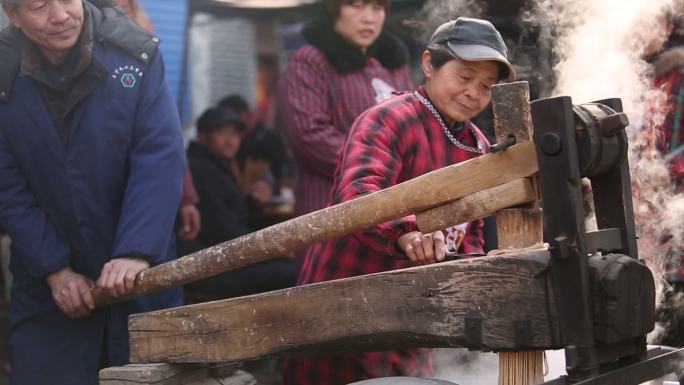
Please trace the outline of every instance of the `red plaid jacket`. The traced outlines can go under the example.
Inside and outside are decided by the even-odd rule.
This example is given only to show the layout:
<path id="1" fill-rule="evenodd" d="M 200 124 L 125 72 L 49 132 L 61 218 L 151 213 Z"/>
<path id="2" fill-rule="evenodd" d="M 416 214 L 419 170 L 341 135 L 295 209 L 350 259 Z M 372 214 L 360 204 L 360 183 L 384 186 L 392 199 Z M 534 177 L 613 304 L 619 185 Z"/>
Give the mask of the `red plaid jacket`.
<path id="1" fill-rule="evenodd" d="M 335 70 L 323 53 L 312 45 L 306 45 L 300 49 L 291 57 L 279 87 L 279 105 L 281 117 L 281 123 L 298 167 L 296 191 L 296 213 L 299 215 L 323 208 L 330 198 L 331 183 L 338 156 L 351 125 L 356 118 L 365 110 L 388 98 L 394 90 L 404 91 L 413 88 L 407 65 L 392 71 L 383 67 L 378 59 L 370 57 L 363 68 L 349 73 L 342 74 Z"/>
<path id="2" fill-rule="evenodd" d="M 335 173 L 331 204 L 336 204 L 387 188 L 439 168 L 470 159 L 478 155 L 457 148 L 449 141 L 437 120 L 417 99 L 411 92 L 393 98 L 367 111 L 354 123 L 343 149 L 343 153 Z M 407 232 L 417 230 L 415 215 L 393 221 L 335 240 L 316 245 L 307 253 L 298 283 L 306 284 L 408 267 L 408 262 L 397 258 L 399 253 L 395 245 L 399 236 Z M 345 384 L 363 379 L 396 375 L 429 376 L 432 369 L 430 357 L 422 348 L 409 350 L 290 359 L 286 362 L 284 384 L 289 385 Z M 483 252 L 482 220 L 469 224 L 464 241 L 459 251 L 463 253 Z M 476 141 L 469 129 L 463 129 L 455 135 L 461 141 L 476 148 Z M 483 143 L 488 144 L 487 139 L 479 130 L 475 129 Z M 419 91 L 427 97 L 422 87 Z M 453 183 L 468 183 L 464 180 Z"/>

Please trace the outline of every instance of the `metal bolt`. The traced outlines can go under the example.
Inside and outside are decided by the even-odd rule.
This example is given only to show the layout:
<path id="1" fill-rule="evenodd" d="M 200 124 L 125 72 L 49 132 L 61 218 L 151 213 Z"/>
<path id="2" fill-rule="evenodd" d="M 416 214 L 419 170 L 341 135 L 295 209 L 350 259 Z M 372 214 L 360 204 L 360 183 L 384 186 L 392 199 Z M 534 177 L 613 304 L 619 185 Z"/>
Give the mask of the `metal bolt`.
<path id="1" fill-rule="evenodd" d="M 515 136 L 510 136 L 508 137 L 502 141 L 490 147 L 490 151 L 491 153 L 495 153 L 504 150 L 509 147 L 515 145 L 517 140 Z"/>
<path id="2" fill-rule="evenodd" d="M 561 138 L 557 134 L 553 133 L 544 133 L 541 138 L 541 148 L 544 154 L 549 156 L 553 156 L 558 155 L 561 151 L 563 147 Z"/>
<path id="3" fill-rule="evenodd" d="M 149 56 L 147 53 L 142 53 L 141 56 L 142 59 L 147 60 Z"/>

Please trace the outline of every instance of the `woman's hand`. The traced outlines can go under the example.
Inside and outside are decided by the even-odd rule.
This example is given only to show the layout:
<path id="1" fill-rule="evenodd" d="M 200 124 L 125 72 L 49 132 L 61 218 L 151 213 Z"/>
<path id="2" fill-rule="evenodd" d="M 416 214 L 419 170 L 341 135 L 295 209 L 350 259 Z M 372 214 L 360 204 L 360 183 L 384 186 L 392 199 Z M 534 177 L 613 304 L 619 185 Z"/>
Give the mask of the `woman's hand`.
<path id="1" fill-rule="evenodd" d="M 419 231 L 407 232 L 398 238 L 397 243 L 400 248 L 415 265 L 425 265 L 443 261 L 446 253 L 446 247 L 444 234 L 440 231 L 428 234 L 424 234 Z"/>

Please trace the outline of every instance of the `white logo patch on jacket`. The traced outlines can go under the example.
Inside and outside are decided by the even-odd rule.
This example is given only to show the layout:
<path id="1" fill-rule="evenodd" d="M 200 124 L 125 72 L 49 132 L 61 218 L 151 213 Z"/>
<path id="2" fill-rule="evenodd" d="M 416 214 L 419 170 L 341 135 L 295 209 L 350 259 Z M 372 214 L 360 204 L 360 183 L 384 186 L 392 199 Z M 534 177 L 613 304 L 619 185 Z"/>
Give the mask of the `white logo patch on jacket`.
<path id="1" fill-rule="evenodd" d="M 371 84 L 376 94 L 375 100 L 376 104 L 378 104 L 388 99 L 392 96 L 395 91 L 395 89 L 390 85 L 383 80 L 378 78 L 372 78 Z"/>
<path id="2" fill-rule="evenodd" d="M 134 88 L 138 81 L 142 78 L 143 74 L 142 70 L 138 67 L 131 65 L 127 65 L 125 66 L 121 66 L 115 69 L 111 77 L 119 80 L 121 84 L 124 88 Z"/>

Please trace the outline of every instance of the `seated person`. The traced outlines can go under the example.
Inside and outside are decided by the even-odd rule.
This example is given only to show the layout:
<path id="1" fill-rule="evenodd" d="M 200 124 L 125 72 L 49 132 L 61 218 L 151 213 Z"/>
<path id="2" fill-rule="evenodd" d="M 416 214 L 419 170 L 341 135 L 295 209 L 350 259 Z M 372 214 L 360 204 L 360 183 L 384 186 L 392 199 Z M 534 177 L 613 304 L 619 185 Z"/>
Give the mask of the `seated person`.
<path id="1" fill-rule="evenodd" d="M 195 242 L 185 244 L 179 252 L 182 256 L 246 234 L 253 231 L 248 222 L 248 198 L 237 183 L 233 168 L 241 142 L 241 132 L 244 127 L 238 115 L 227 109 L 217 107 L 206 110 L 197 121 L 197 140 L 191 143 L 188 149 L 189 165 L 199 197 L 198 207 L 203 220 L 203 225 Z M 294 285 L 296 274 L 295 262 L 287 258 L 276 258 L 186 285 L 186 289 L 211 299 L 227 298 L 246 295 L 288 287 Z"/>
<path id="2" fill-rule="evenodd" d="M 244 192 L 249 195 L 249 223 L 255 229 L 260 229 L 289 218 L 273 214 L 273 210 L 268 209 L 283 203 L 282 197 L 274 197 L 273 192 L 278 190 L 275 176 L 271 171 L 280 160 L 279 153 L 281 143 L 276 132 L 267 129 L 254 131 L 243 139 L 236 158 L 237 161 L 234 168 L 239 184 Z"/>

